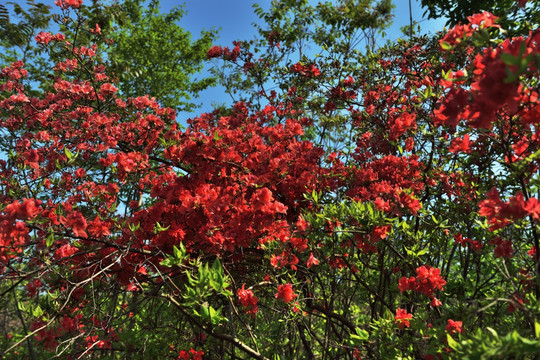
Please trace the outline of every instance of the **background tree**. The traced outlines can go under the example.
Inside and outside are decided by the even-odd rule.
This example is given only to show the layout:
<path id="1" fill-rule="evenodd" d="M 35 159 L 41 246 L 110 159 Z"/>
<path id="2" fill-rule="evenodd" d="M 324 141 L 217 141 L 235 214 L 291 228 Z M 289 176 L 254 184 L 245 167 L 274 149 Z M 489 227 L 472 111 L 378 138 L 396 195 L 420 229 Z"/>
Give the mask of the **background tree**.
<path id="1" fill-rule="evenodd" d="M 454 26 L 461 22 L 462 23 L 466 22 L 467 17 L 483 11 L 488 11 L 500 17 L 499 24 L 513 35 L 525 34 L 531 29 L 539 27 L 538 19 L 540 18 L 540 3 L 536 0 L 523 0 L 519 1 L 509 0 L 496 0 L 474 1 L 454 0 L 450 1 L 428 0 L 421 0 L 422 5 L 426 10 L 428 17 L 434 19 L 443 17 L 448 19 L 447 26 Z"/>
<path id="2" fill-rule="evenodd" d="M 147 95 L 157 98 L 161 104 L 179 111 L 186 111 L 198 106 L 193 101 L 201 91 L 214 84 L 214 79 L 207 77 L 195 78 L 201 73 L 207 50 L 218 33 L 214 30 L 202 31 L 198 39 L 192 41 L 192 35 L 179 25 L 186 12 L 180 7 L 175 7 L 165 14 L 161 13 L 159 0 L 144 1 L 140 0 L 113 2 L 94 1 L 78 10 L 75 17 L 71 18 L 68 10 L 64 10 L 62 14 L 52 14 L 46 5 L 28 0 L 25 8 L 14 2 L 12 14 L 4 4 L 0 6 L 2 17 L 0 25 L 2 32 L 2 49 L 1 62 L 6 65 L 20 59 L 24 61 L 31 74 L 27 82 L 34 85 L 46 83 L 43 78 L 56 62 L 61 61 L 60 54 L 51 53 L 44 47 L 36 46 L 34 38 L 41 30 L 50 28 L 56 23 L 57 29 L 71 38 L 79 46 L 90 46 L 90 39 L 95 40 L 99 46 L 99 54 L 108 65 L 109 73 L 117 77 L 119 91 L 126 96 L 140 96 Z M 103 36 L 96 40 L 91 34 L 98 30 Z M 85 30 L 75 33 L 69 32 L 84 27 Z"/>

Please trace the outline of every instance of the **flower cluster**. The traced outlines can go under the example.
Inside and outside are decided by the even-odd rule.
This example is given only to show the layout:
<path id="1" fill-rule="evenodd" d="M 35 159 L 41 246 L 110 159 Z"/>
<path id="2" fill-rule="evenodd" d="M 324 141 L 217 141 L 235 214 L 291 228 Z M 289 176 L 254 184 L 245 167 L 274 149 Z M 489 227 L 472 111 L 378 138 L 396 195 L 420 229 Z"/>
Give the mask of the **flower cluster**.
<path id="1" fill-rule="evenodd" d="M 457 25 L 448 32 L 442 40 L 440 40 L 441 45 L 446 44 L 453 46 L 458 44 L 466 37 L 470 37 L 473 33 L 479 29 L 491 27 L 501 27 L 495 23 L 498 18 L 492 14 L 484 11 L 484 12 L 480 14 L 476 14 L 468 17 L 469 23 L 464 25 L 460 24 Z"/>
<path id="2" fill-rule="evenodd" d="M 431 299 L 431 306 L 438 306 L 442 303 L 435 297 L 434 292 L 437 290 L 443 290 L 443 288 L 446 284 L 446 282 L 440 275 L 440 269 L 424 265 L 416 269 L 416 277 L 402 277 L 399 281 L 399 290 L 402 292 L 409 291 L 413 291 L 421 293 Z"/>
<path id="3" fill-rule="evenodd" d="M 405 309 L 398 308 L 397 310 L 396 308 L 395 322 L 400 327 L 398 328 L 403 329 L 406 327 L 410 327 L 410 323 L 409 319 L 410 321 L 414 315 L 407 313 L 407 310 Z"/>
<path id="4" fill-rule="evenodd" d="M 309 64 L 303 65 L 303 64 L 299 62 L 295 64 L 294 64 L 290 67 L 290 71 L 293 73 L 297 73 L 307 77 L 316 77 L 322 74 L 321 73 L 321 72 L 319 68 L 318 68 L 313 64 Z"/>
<path id="5" fill-rule="evenodd" d="M 67 9 L 72 8 L 77 9 L 82 5 L 83 1 L 84 0 L 56 0 L 55 3 L 55 5 L 60 7 L 63 9 Z"/>
<path id="6" fill-rule="evenodd" d="M 238 302 L 239 300 L 240 304 L 246 308 L 246 312 L 254 317 L 258 310 L 258 298 L 254 296 L 253 290 L 249 289 L 245 290 L 245 284 L 243 284 L 241 288 L 237 292 Z"/>
<path id="7" fill-rule="evenodd" d="M 236 61 L 238 57 L 240 54 L 240 47 L 241 46 L 237 45 L 231 50 L 227 47 L 218 46 L 214 46 L 208 50 L 207 54 L 207 58 L 209 59 L 214 58 L 218 58 L 223 57 L 223 59 L 227 60 Z"/>
<path id="8" fill-rule="evenodd" d="M 497 188 L 492 188 L 487 194 L 487 199 L 483 200 L 479 203 L 479 215 L 487 218 L 490 225 L 490 230 L 500 229 L 505 227 L 513 222 L 521 220 L 526 216 L 530 216 L 536 220 L 540 220 L 540 202 L 534 197 L 525 200 L 523 193 L 517 192 L 515 196 L 510 197 L 507 202 L 501 201 Z"/>
<path id="9" fill-rule="evenodd" d="M 275 295 L 275 299 L 281 300 L 286 303 L 288 303 L 298 296 L 298 295 L 294 293 L 294 291 L 292 287 L 292 284 L 288 283 L 289 284 L 278 285 L 277 292 Z"/>
<path id="10" fill-rule="evenodd" d="M 460 333 L 460 335 L 463 331 L 462 326 L 462 321 L 455 321 L 451 319 L 448 319 L 447 321 L 446 330 L 448 333 L 453 334 Z"/>

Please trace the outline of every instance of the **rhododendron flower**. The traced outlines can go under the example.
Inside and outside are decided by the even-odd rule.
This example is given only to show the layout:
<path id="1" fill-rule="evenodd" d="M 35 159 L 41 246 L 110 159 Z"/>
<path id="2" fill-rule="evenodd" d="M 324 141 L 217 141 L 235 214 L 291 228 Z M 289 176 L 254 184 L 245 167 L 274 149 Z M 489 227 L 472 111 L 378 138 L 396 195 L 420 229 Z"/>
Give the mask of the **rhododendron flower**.
<path id="1" fill-rule="evenodd" d="M 292 284 L 288 283 L 289 284 L 279 285 L 277 289 L 277 293 L 275 294 L 275 298 L 283 301 L 286 303 L 288 303 L 298 296 L 296 295 L 298 294 L 294 294 L 294 291 L 292 287 Z"/>
<path id="2" fill-rule="evenodd" d="M 378 242 L 381 239 L 385 239 L 391 228 L 391 226 L 390 225 L 387 225 L 383 226 L 375 226 L 372 230 L 370 234 L 370 240 L 374 243 Z"/>
<path id="3" fill-rule="evenodd" d="M 470 143 L 470 138 L 469 134 L 467 134 L 462 138 L 454 138 L 449 148 L 449 151 L 452 152 L 457 153 L 462 152 L 468 154 L 471 152 Z"/>
<path id="4" fill-rule="evenodd" d="M 35 39 L 37 43 L 47 45 L 52 39 L 52 34 L 48 32 L 41 31 L 35 38 Z"/>
<path id="5" fill-rule="evenodd" d="M 440 305 L 438 300 L 432 300 L 435 298 L 434 293 L 437 290 L 443 290 L 443 288 L 446 284 L 446 282 L 440 275 L 440 269 L 427 266 L 421 266 L 416 269 L 417 276 L 408 278 L 403 276 L 399 281 L 398 287 L 401 292 L 410 291 L 410 290 L 422 293 L 433 301 L 430 303 L 434 306 Z"/>
<path id="6" fill-rule="evenodd" d="M 462 333 L 463 329 L 462 328 L 462 321 L 455 321 L 449 318 L 446 327 L 446 331 L 451 334 L 460 333 Z"/>
<path id="7" fill-rule="evenodd" d="M 76 253 L 79 249 L 69 244 L 65 244 L 58 248 L 55 252 L 55 258 L 60 259 L 64 259 L 69 257 Z"/>
<path id="8" fill-rule="evenodd" d="M 55 3 L 55 5 L 60 7 L 63 9 L 67 9 L 72 8 L 76 9 L 80 7 L 82 5 L 83 1 L 81 0 L 56 0 Z"/>
<path id="9" fill-rule="evenodd" d="M 317 265 L 319 264 L 319 260 L 316 258 L 314 256 L 311 252 L 310 255 L 306 263 L 307 267 L 310 268 L 315 265 Z"/>
<path id="10" fill-rule="evenodd" d="M 438 299 L 435 297 L 434 296 L 431 300 L 430 305 L 434 307 L 441 306 L 442 304 L 442 302 Z"/>
<path id="11" fill-rule="evenodd" d="M 494 250 L 494 253 L 495 257 L 500 258 L 512 258 L 513 256 L 513 251 L 512 242 L 509 240 L 503 240 L 499 238 L 491 242 L 497 245 L 496 246 Z"/>
<path id="12" fill-rule="evenodd" d="M 472 15 L 467 18 L 469 21 L 471 25 L 476 25 L 480 27 L 496 27 L 501 28 L 499 27 L 501 26 L 496 24 L 496 19 L 497 21 L 498 17 L 486 11 L 484 11 L 484 12 Z"/>
<path id="13" fill-rule="evenodd" d="M 37 295 L 38 291 L 38 289 L 42 287 L 43 285 L 40 279 L 34 279 L 33 281 L 28 283 L 25 287 L 29 297 L 33 297 Z"/>
<path id="14" fill-rule="evenodd" d="M 290 71 L 293 73 L 298 73 L 305 76 L 310 77 L 315 77 L 320 75 L 321 73 L 320 71 L 314 64 L 304 65 L 299 62 L 290 67 Z"/>
<path id="15" fill-rule="evenodd" d="M 130 292 L 135 292 L 139 290 L 139 287 L 137 286 L 132 282 L 127 286 L 126 290 Z"/>
<path id="16" fill-rule="evenodd" d="M 527 254 L 531 257 L 536 260 L 536 249 L 534 245 L 533 245 L 530 250 L 527 251 Z"/>
<path id="17" fill-rule="evenodd" d="M 253 290 L 249 289 L 245 290 L 245 284 L 243 284 L 241 288 L 237 291 L 238 302 L 239 300 L 240 304 L 246 308 L 246 312 L 250 314 L 254 317 L 258 310 L 258 298 L 254 296 Z"/>
<path id="18" fill-rule="evenodd" d="M 219 57 L 223 55 L 223 48 L 220 46 L 214 46 L 208 50 L 207 53 L 207 57 L 208 59 L 215 58 Z"/>
<path id="19" fill-rule="evenodd" d="M 403 329 L 406 327 L 410 327 L 410 323 L 409 320 L 412 319 L 413 315 L 408 313 L 406 309 L 404 309 L 398 308 L 397 310 L 396 308 L 395 322 L 400 327 L 398 328 Z"/>

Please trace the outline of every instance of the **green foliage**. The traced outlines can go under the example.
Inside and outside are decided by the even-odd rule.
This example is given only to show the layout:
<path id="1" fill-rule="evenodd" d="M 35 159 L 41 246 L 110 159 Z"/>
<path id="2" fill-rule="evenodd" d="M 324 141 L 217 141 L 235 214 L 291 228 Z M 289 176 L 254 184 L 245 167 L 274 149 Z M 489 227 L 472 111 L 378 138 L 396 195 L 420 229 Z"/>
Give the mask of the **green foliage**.
<path id="1" fill-rule="evenodd" d="M 196 106 L 189 100 L 200 92 L 214 83 L 214 79 L 208 78 L 197 80 L 193 76 L 201 71 L 207 50 L 215 39 L 217 32 L 213 30 L 201 32 L 197 40 L 192 40 L 190 33 L 182 28 L 180 24 L 185 12 L 181 7 L 175 7 L 166 14 L 160 13 L 160 0 L 151 0 L 147 3 L 143 0 L 128 0 L 122 2 L 122 12 L 118 14 L 114 24 L 110 28 L 110 32 L 106 34 L 113 42 L 107 51 L 107 56 L 112 72 L 117 75 L 120 83 L 119 90 L 127 97 L 143 96 L 147 94 L 157 99 L 163 105 L 177 110 L 184 111 L 191 110 Z"/>
<path id="2" fill-rule="evenodd" d="M 503 28 L 516 35 L 526 35 L 529 29 L 538 27 L 540 19 L 540 1 L 536 0 L 529 0 L 526 5 L 527 11 L 522 11 L 517 0 L 487 0 L 479 1 L 457 0 L 422 0 L 421 2 L 427 13 L 429 18 L 433 19 L 440 18 L 448 18 L 446 25 L 451 27 L 459 23 L 467 23 L 467 17 L 480 12 L 487 11 L 501 17 L 498 22 Z"/>
<path id="3" fill-rule="evenodd" d="M 465 360 L 526 359 L 535 359 L 540 352 L 540 340 L 537 333 L 536 338 L 528 338 L 521 336 L 516 329 L 503 336 L 499 335 L 494 329 L 488 327 L 485 329 L 479 329 L 473 334 L 466 336 L 462 336 L 456 341 L 449 333 L 447 336 L 447 341 L 450 348 L 455 352 L 455 356 Z M 540 324 L 535 322 L 535 329 L 539 328 Z"/>
<path id="4" fill-rule="evenodd" d="M 62 48 L 50 51 L 36 44 L 34 37 L 42 30 L 50 28 L 54 21 L 62 32 L 74 39 L 74 44 L 78 46 L 89 46 L 94 43 L 100 45 L 101 55 L 108 65 L 107 72 L 117 79 L 120 93 L 126 97 L 136 97 L 148 95 L 157 99 L 162 106 L 170 107 L 178 111 L 190 111 L 198 106 L 192 101 L 203 90 L 215 84 L 215 80 L 211 77 L 195 78 L 202 72 L 207 50 L 218 35 L 216 30 L 202 31 L 194 41 L 191 33 L 183 29 L 180 24 L 185 12 L 182 7 L 175 7 L 167 13 L 161 13 L 159 0 L 93 1 L 77 10 L 77 20 L 51 13 L 47 5 L 27 0 L 28 11 L 16 3 L 11 4 L 13 9 L 0 4 L 0 65 L 7 65 L 17 60 L 22 60 L 31 75 L 27 84 L 31 87 L 44 83 L 48 70 L 54 66 L 56 62 L 64 60 Z M 96 23 L 101 29 L 102 36 L 98 36 L 80 28 L 95 29 Z"/>

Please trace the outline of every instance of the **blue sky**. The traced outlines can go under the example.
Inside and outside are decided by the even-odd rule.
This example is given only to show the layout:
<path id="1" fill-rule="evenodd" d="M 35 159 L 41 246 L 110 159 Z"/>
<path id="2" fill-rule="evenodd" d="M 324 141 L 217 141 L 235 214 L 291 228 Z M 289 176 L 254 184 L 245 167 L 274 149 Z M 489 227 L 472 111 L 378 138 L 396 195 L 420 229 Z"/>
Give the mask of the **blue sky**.
<path id="1" fill-rule="evenodd" d="M 264 5 L 270 3 L 270 0 L 253 1 L 247 0 L 189 0 L 185 1 L 163 0 L 161 2 L 163 10 L 167 10 L 174 6 L 184 3 L 188 13 L 182 21 L 182 25 L 189 30 L 195 35 L 204 29 L 209 29 L 214 26 L 222 29 L 220 33 L 220 42 L 225 45 L 235 40 L 248 38 L 254 34 L 252 23 L 259 21 L 258 17 L 254 14 L 252 6 L 255 2 Z M 394 14 L 395 14 L 394 23 L 387 33 L 391 39 L 396 39 L 401 35 L 400 28 L 405 25 L 409 24 L 409 0 L 393 0 L 395 5 Z M 424 33 L 442 30 L 445 20 L 424 20 L 422 16 L 423 12 L 419 0 L 411 0 L 412 6 L 413 20 L 419 22 Z M 316 1 L 309 1 L 315 4 Z"/>
<path id="2" fill-rule="evenodd" d="M 251 1 L 247 0 L 189 0 L 185 1 L 161 0 L 163 10 L 166 11 L 172 7 L 184 3 L 187 13 L 181 22 L 182 26 L 193 33 L 194 38 L 204 29 L 221 28 L 216 45 L 230 46 L 233 40 L 250 39 L 256 35 L 252 24 L 260 20 L 253 11 L 252 4 L 259 3 L 265 7 L 270 4 L 270 0 Z M 387 31 L 387 38 L 394 40 L 402 36 L 400 28 L 409 24 L 409 0 L 392 0 L 396 6 L 394 10 L 394 23 Z M 419 22 L 422 33 L 432 33 L 443 29 L 445 20 L 427 20 L 422 17 L 423 13 L 419 0 L 411 0 L 413 20 Z M 230 98 L 219 88 L 205 90 L 197 101 L 203 103 L 198 112 L 212 111 L 211 102 L 218 103 L 222 102 L 226 103 L 230 102 Z M 179 114 L 180 118 L 193 116 L 193 114 Z"/>
<path id="3" fill-rule="evenodd" d="M 161 7 L 163 12 L 167 12 L 173 7 L 184 4 L 187 12 L 180 22 L 181 26 L 192 33 L 193 38 L 197 38 L 201 31 L 213 28 L 220 29 L 219 37 L 216 41 L 216 45 L 230 46 L 234 40 L 245 40 L 254 38 L 256 34 L 253 24 L 261 22 L 253 11 L 253 3 L 260 3 L 264 8 L 268 8 L 271 0 L 261 0 L 257 1 L 245 0 L 161 0 Z M 181 122 L 187 118 L 195 116 L 206 111 L 212 111 L 212 103 L 223 103 L 230 104 L 231 98 L 219 87 L 206 90 L 195 101 L 203 105 L 194 113 L 181 113 L 178 117 Z M 387 31 L 387 39 L 394 40 L 402 36 L 401 27 L 409 24 L 409 0 L 393 0 L 395 7 L 394 12 L 395 16 L 393 25 Z M 413 20 L 420 23 L 422 33 L 432 33 L 443 28 L 445 20 L 426 20 L 422 17 L 423 11 L 420 5 L 420 0 L 411 0 Z M 54 12 L 58 11 L 53 0 L 36 0 L 36 2 L 42 2 L 52 7 Z M 90 0 L 83 0 L 83 4 L 90 3 Z M 314 0 L 310 0 L 311 3 L 318 3 Z M 8 1 L 0 0 L 0 4 Z"/>

